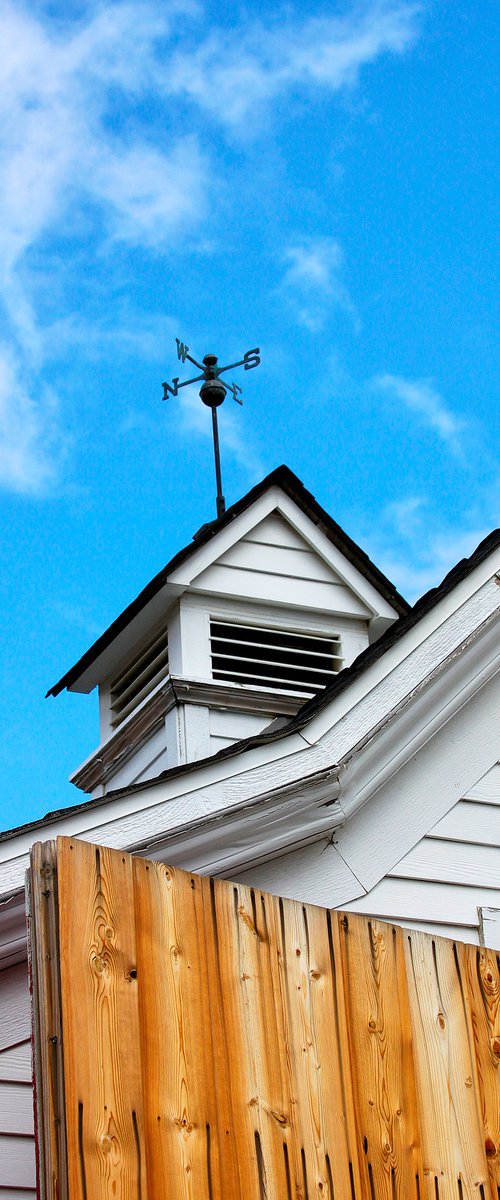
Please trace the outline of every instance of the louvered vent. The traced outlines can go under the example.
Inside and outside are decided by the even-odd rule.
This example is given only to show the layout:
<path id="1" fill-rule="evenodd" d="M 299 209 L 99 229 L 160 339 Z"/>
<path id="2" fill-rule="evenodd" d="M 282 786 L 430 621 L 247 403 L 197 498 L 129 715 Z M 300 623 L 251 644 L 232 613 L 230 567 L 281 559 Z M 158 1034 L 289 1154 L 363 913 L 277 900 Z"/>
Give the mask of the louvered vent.
<path id="1" fill-rule="evenodd" d="M 120 725 L 137 705 L 149 695 L 161 680 L 169 674 L 168 641 L 168 630 L 163 629 L 143 647 L 112 682 L 111 689 L 111 712 L 113 729 Z"/>
<path id="2" fill-rule="evenodd" d="M 212 674 L 216 680 L 269 688 L 307 695 L 312 695 L 327 686 L 342 667 L 340 637 L 325 637 L 296 632 L 210 621 Z"/>

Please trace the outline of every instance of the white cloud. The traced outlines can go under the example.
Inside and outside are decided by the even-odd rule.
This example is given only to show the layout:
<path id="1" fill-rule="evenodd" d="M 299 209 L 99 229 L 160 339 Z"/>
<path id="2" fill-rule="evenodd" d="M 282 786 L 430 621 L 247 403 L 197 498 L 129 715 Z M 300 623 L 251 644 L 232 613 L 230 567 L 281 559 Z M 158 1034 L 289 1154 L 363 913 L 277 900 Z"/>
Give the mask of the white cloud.
<path id="1" fill-rule="evenodd" d="M 401 403 L 409 410 L 417 415 L 427 427 L 433 430 L 453 454 L 462 455 L 461 439 L 466 426 L 465 420 L 452 412 L 448 407 L 431 380 L 409 380 L 389 374 L 374 378 L 373 385 L 379 394 L 384 394 Z"/>
<path id="2" fill-rule="evenodd" d="M 340 244 L 333 238 L 323 237 L 298 240 L 287 248 L 284 256 L 287 266 L 280 288 L 286 295 L 294 310 L 299 322 L 314 332 L 321 330 L 332 304 L 348 312 L 356 321 L 354 308 L 347 289 L 341 278 L 343 262 L 343 253 Z"/>
<path id="3" fill-rule="evenodd" d="M 36 252 L 41 266 L 49 261 L 62 274 L 72 268 L 59 250 L 58 236 L 77 237 L 91 264 L 115 245 L 164 251 L 190 230 L 199 230 L 210 201 L 211 176 L 204 140 L 203 116 L 209 113 L 227 130 L 249 125 L 259 130 L 258 107 L 301 87 L 332 92 L 355 85 L 362 68 L 383 53 L 403 53 L 415 35 L 417 5 L 399 2 L 373 3 L 340 19 L 327 16 L 302 19 L 273 9 L 266 23 L 234 21 L 233 28 L 204 30 L 202 7 L 191 0 L 133 0 L 89 8 L 80 19 L 57 18 L 6 0 L 0 0 L 0 171 L 0 288 L 6 328 L 11 336 L 11 356 L 3 360 L 0 483 L 25 491 L 47 488 L 56 471 L 57 414 L 51 395 L 40 380 L 48 355 L 46 318 L 28 274 Z M 325 238 L 321 246 L 298 244 L 289 250 L 288 284 L 302 290 L 299 320 L 321 325 L 325 303 L 351 304 L 339 278 L 338 244 Z M 159 119 L 157 124 L 148 118 L 151 98 Z M 49 244 L 56 259 L 44 259 Z"/>
<path id="4" fill-rule="evenodd" d="M 52 390 L 42 385 L 36 402 L 31 398 L 24 376 L 22 364 L 7 346 L 0 344 L 0 484 L 16 492 L 35 495 L 45 491 L 55 478 L 57 464 L 64 452 L 65 442 L 59 430 L 59 415 L 57 398 Z"/>
<path id="5" fill-rule="evenodd" d="M 170 92 L 185 94 L 220 120 L 233 127 L 243 126 L 259 106 L 299 87 L 320 87 L 333 92 L 356 84 L 361 68 L 385 52 L 400 53 L 407 49 L 414 37 L 419 5 L 408 3 L 372 3 L 343 17 L 315 17 L 293 23 L 279 14 L 279 19 L 270 19 L 266 27 L 255 19 L 245 28 L 225 33 L 216 30 L 195 50 L 174 54 L 163 87 Z"/>

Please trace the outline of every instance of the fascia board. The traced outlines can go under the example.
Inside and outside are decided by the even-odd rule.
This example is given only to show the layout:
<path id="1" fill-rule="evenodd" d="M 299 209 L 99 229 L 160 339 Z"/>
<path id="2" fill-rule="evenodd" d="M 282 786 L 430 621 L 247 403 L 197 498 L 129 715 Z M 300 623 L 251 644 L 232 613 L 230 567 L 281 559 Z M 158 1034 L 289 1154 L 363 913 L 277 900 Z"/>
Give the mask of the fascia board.
<path id="1" fill-rule="evenodd" d="M 458 654 L 452 653 L 444 664 L 440 665 L 422 687 L 416 689 L 398 709 L 394 709 L 389 719 L 380 723 L 367 738 L 362 739 L 338 765 L 343 777 L 342 804 L 347 819 L 375 797 L 410 759 L 414 759 L 421 749 L 486 685 L 495 680 L 499 689 L 500 655 L 497 623 L 492 621 Z M 492 744 L 494 746 L 498 723 L 493 716 Z M 465 790 L 471 785 L 463 780 L 462 786 Z"/>
<path id="2" fill-rule="evenodd" d="M 112 674 L 130 649 L 148 635 L 148 632 L 166 616 L 182 592 L 181 588 L 172 584 L 168 581 L 156 594 L 136 615 L 92 663 L 68 688 L 68 691 L 87 694 Z"/>
<path id="3" fill-rule="evenodd" d="M 343 821 L 343 812 L 337 801 L 339 783 L 335 772 L 327 768 L 305 778 L 296 778 L 288 785 L 269 789 L 256 798 L 250 795 L 245 801 L 213 809 L 211 813 L 201 811 L 193 818 L 191 806 L 184 814 L 184 821 L 174 820 L 167 831 L 164 820 L 156 831 L 148 825 L 148 837 L 144 838 L 145 824 L 144 819 L 136 830 L 135 841 L 131 841 L 129 828 L 122 822 L 111 831 L 103 826 L 79 829 L 76 821 L 58 820 L 56 829 L 51 829 L 51 835 L 80 836 L 87 840 L 141 854 L 204 873 L 244 870 L 253 862 L 285 853 L 290 845 L 296 846 L 330 835 Z M 0 892 L 8 893 L 0 908 L 0 957 L 8 951 L 12 941 L 12 904 L 20 913 L 21 889 L 29 862 L 29 851 L 34 841 L 39 840 L 34 829 L 29 836 L 29 843 L 20 839 L 13 856 L 0 865 Z M 11 867 L 10 877 L 5 869 Z M 46 829 L 40 832 L 43 839 Z"/>
<path id="4" fill-rule="evenodd" d="M 367 618 L 384 618 L 387 623 L 397 618 L 397 611 L 383 599 L 374 587 L 315 524 L 279 487 L 272 487 L 249 509 L 240 515 L 226 528 L 218 533 L 213 540 L 203 547 L 184 564 L 171 574 L 171 582 L 184 587 L 194 587 L 199 576 L 222 557 L 229 549 L 242 539 L 273 512 L 278 512 L 304 539 L 311 548 L 339 577 L 345 585 L 351 589 L 365 609 Z"/>
<path id="5" fill-rule="evenodd" d="M 308 747 L 298 733 L 288 739 L 256 747 L 241 756 L 209 761 L 191 771 L 162 780 L 144 790 L 84 804 L 74 812 L 58 814 L 53 820 L 20 832 L 17 836 L 0 843 L 0 896 L 21 887 L 32 843 L 57 834 L 80 837 L 111 847 L 129 849 L 143 841 L 146 835 L 150 838 L 160 838 L 187 822 L 212 814 L 223 813 L 225 809 L 268 793 L 271 786 L 274 790 L 294 785 L 297 780 L 331 766 L 317 747 Z"/>
<path id="6" fill-rule="evenodd" d="M 492 677 L 490 665 L 477 675 L 473 698 L 464 691 L 460 708 L 434 731 L 417 751 L 409 745 L 404 761 L 392 775 L 371 792 L 370 803 L 358 804 L 356 781 L 350 788 L 348 768 L 339 800 L 348 817 L 336 840 L 336 848 L 368 893 L 419 842 L 477 780 L 488 771 L 500 752 L 500 732 L 498 721 L 500 655 L 496 655 L 496 673 Z"/>
<path id="7" fill-rule="evenodd" d="M 385 618 L 388 623 L 394 621 L 398 616 L 397 612 L 380 594 L 376 589 L 330 540 L 301 510 L 296 507 L 288 496 L 282 493 L 278 507 L 280 512 L 297 532 L 303 536 L 310 546 L 335 572 L 346 586 L 351 589 L 366 608 L 368 615 Z"/>
<path id="8" fill-rule="evenodd" d="M 313 745 L 332 731 L 336 746 L 341 745 L 343 754 L 358 741 L 353 732 L 360 729 L 360 723 L 368 729 L 375 725 L 432 672 L 438 662 L 444 659 L 487 620 L 497 619 L 500 614 L 500 591 L 495 573 L 495 565 L 490 561 L 488 572 L 479 570 L 473 581 L 465 580 L 409 630 L 328 705 L 309 721 L 302 731 L 303 738 Z M 366 715 L 361 718 L 361 704 Z"/>
<path id="9" fill-rule="evenodd" d="M 170 582 L 182 588 L 191 587 L 198 576 L 212 565 L 237 542 L 239 541 L 277 507 L 284 495 L 279 487 L 273 486 L 267 491 L 247 509 L 236 517 L 224 529 L 217 531 L 212 539 L 190 555 L 187 561 L 174 570 L 169 578 Z"/>

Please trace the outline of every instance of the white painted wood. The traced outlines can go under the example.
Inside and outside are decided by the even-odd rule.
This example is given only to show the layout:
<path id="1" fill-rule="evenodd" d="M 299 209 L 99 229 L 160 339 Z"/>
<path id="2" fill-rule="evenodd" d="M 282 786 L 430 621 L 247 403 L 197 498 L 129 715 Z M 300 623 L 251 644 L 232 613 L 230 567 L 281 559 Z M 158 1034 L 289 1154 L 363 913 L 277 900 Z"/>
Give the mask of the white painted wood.
<path id="1" fill-rule="evenodd" d="M 5 1189 L 0 1185 L 0 1200 L 36 1200 L 36 1189 L 22 1189 L 16 1188 L 14 1192 L 10 1188 Z"/>
<path id="2" fill-rule="evenodd" d="M 4 1189 L 0 1184 L 0 1200 L 36 1200 L 36 1189 L 20 1189 L 16 1187 L 14 1192 L 10 1188 Z"/>
<path id="3" fill-rule="evenodd" d="M 500 806 L 472 801 L 461 800 L 431 829 L 430 834 L 433 838 L 442 838 L 449 841 L 468 842 L 472 844 L 480 844 L 500 847 Z"/>
<path id="4" fill-rule="evenodd" d="M 290 549 L 294 548 L 299 551 L 311 551 L 311 545 L 276 511 L 271 514 L 253 528 L 242 538 L 242 542 L 255 543 L 260 546 L 284 547 Z"/>
<path id="5" fill-rule="evenodd" d="M 372 618 L 381 621 L 380 631 L 397 616 L 394 609 L 332 543 L 326 535 L 277 487 L 272 487 L 248 509 L 217 534 L 216 538 L 198 550 L 191 558 L 171 574 L 171 586 L 190 587 L 196 579 L 236 543 L 244 538 L 270 514 L 280 516 L 337 573 L 347 588 L 353 592 L 371 612 Z M 244 599 L 247 593 L 244 588 L 241 595 Z"/>
<path id="6" fill-rule="evenodd" d="M 273 715 L 264 713 L 247 713 L 236 711 L 228 711 L 224 712 L 215 710 L 209 713 L 210 745 L 214 750 L 220 748 L 220 743 L 230 744 L 258 733 L 268 725 L 273 719 Z"/>
<path id="7" fill-rule="evenodd" d="M 211 567 L 207 573 L 199 576 L 193 585 L 200 591 L 237 597 L 279 605 L 286 603 L 288 607 L 296 607 L 300 609 L 315 609 L 332 613 L 348 614 L 360 618 L 369 618 L 369 611 L 356 596 L 341 584 L 306 580 L 291 580 L 287 577 L 271 576 L 220 565 Z"/>
<path id="8" fill-rule="evenodd" d="M 235 545 L 218 560 L 216 565 L 221 567 L 245 570 L 262 575 L 277 575 L 290 582 L 296 579 L 333 584 L 347 591 L 339 576 L 314 552 L 303 542 L 300 548 L 255 543 L 245 539 Z M 205 586 L 209 583 L 211 567 L 203 576 Z M 199 586 L 199 579 L 194 582 Z"/>
<path id="9" fill-rule="evenodd" d="M 341 896 L 344 903 L 363 894 L 361 886 L 333 846 L 323 840 L 295 851 L 269 862 L 256 866 L 236 876 L 235 880 L 274 894 L 330 908 L 337 907 Z"/>
<path id="10" fill-rule="evenodd" d="M 108 769 L 104 784 L 105 791 L 116 790 L 136 782 L 158 776 L 161 770 L 166 769 L 168 759 L 167 752 L 165 723 L 158 729 L 141 745 L 135 747 L 133 753 L 125 762 L 121 761 Z M 102 791 L 96 790 L 95 794 L 101 795 Z"/>
<path id="11" fill-rule="evenodd" d="M 371 804 L 366 804 L 347 821 L 338 838 L 338 850 L 368 892 L 460 799 L 472 779 L 480 777 L 497 757 L 500 732 L 497 716 L 500 700 L 500 677 L 497 673 L 487 684 L 413 755 L 409 756 L 404 765 L 376 791 L 371 793 Z M 342 807 L 348 811 L 349 771 L 342 792 Z M 351 788 L 352 804 L 356 802 L 356 782 L 355 772 Z M 371 748 L 376 755 L 376 739 Z M 390 727 L 385 735 L 390 739 Z"/>
<path id="12" fill-rule="evenodd" d="M 433 936 L 445 937 L 453 941 L 459 941 L 478 946 L 480 942 L 478 929 L 450 924 L 442 924 L 438 921 L 434 922 L 415 921 L 400 919 L 394 923 L 409 931 L 414 930 L 420 932 L 426 932 Z M 386 917 L 387 921 L 392 923 L 391 917 Z"/>
<path id="13" fill-rule="evenodd" d="M 469 790 L 464 798 L 472 800 L 478 803 L 500 804 L 500 763 L 495 763 L 487 773 Z"/>
<path id="14" fill-rule="evenodd" d="M 31 1084 L 23 1082 L 11 1082 L 7 1083 L 0 1083 L 0 1133 L 27 1134 L 34 1134 L 33 1104 L 33 1090 Z"/>
<path id="15" fill-rule="evenodd" d="M 412 879 L 429 880 L 445 883 L 457 883 L 466 886 L 475 886 L 500 888 L 500 850 L 496 847 L 466 843 L 452 842 L 426 837 L 419 842 L 388 874 L 401 879 Z"/>
<path id="16" fill-rule="evenodd" d="M 20 1082 L 31 1083 L 32 1077 L 31 1040 L 27 1040 L 13 1047 L 0 1051 L 0 1082 L 16 1081 Z M 2 978 L 0 973 L 0 986 L 2 982 Z"/>
<path id="17" fill-rule="evenodd" d="M 36 1189 L 35 1147 L 33 1138 L 9 1135 L 0 1135 L 0 1187 L 14 1189 L 20 1188 L 31 1189 Z M 10 1194 L 9 1200 L 17 1200 L 17 1190 L 14 1195 Z"/>
<path id="18" fill-rule="evenodd" d="M 435 922 L 479 929 L 478 907 L 500 904 L 500 886 L 497 891 L 476 887 L 463 887 L 456 885 L 385 878 L 363 898 L 348 904 L 352 910 L 397 921 L 410 920 L 417 922 Z"/>
<path id="19" fill-rule="evenodd" d="M 480 940 L 482 945 L 495 950 L 500 951 L 500 907 L 480 907 L 479 911 L 480 919 Z"/>
<path id="20" fill-rule="evenodd" d="M 31 1014 L 27 970 L 27 964 L 25 963 L 0 972 L 0 1051 L 26 1041 L 31 1035 Z"/>

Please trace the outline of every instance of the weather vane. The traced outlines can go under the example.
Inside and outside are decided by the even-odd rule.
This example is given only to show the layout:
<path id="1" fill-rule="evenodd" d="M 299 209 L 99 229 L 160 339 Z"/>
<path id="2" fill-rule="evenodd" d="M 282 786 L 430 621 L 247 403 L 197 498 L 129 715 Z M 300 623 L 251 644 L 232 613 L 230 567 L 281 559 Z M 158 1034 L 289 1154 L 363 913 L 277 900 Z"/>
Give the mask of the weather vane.
<path id="1" fill-rule="evenodd" d="M 241 395 L 243 390 L 235 383 L 228 384 L 220 379 L 221 374 L 241 366 L 247 371 L 258 366 L 260 362 L 260 349 L 256 348 L 246 352 L 242 360 L 219 368 L 217 356 L 209 354 L 205 355 L 202 364 L 189 354 L 189 347 L 176 338 L 178 359 L 184 363 L 186 359 L 203 373 L 180 383 L 178 376 L 173 378 L 171 384 L 162 383 L 164 393 L 162 399 L 166 400 L 170 395 L 176 397 L 180 388 L 190 385 L 203 380 L 199 395 L 202 401 L 212 412 L 212 418 L 217 494 L 216 501 L 218 518 L 225 513 L 225 501 L 222 490 L 217 413 L 217 409 L 224 401 L 229 391 L 237 403 L 242 405 Z"/>

